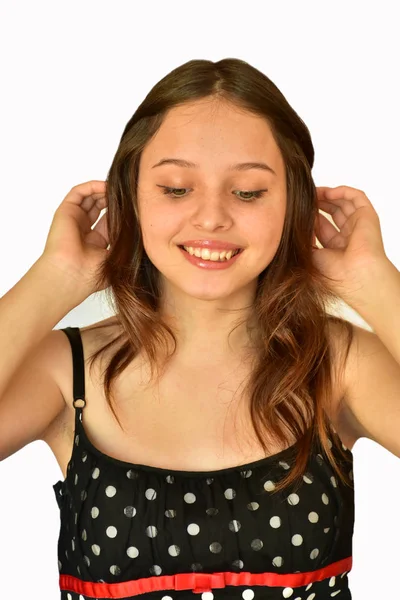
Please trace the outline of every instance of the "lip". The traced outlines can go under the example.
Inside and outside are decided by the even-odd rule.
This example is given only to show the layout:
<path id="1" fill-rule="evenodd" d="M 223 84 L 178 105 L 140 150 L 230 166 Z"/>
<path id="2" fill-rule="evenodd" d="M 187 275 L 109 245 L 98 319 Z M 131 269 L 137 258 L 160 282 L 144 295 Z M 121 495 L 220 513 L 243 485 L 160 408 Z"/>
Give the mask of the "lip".
<path id="1" fill-rule="evenodd" d="M 212 249 L 217 250 L 229 250 L 244 249 L 240 245 L 222 241 L 214 240 L 206 240 L 193 240 L 185 241 L 177 245 L 180 245 L 178 246 L 196 247 Z"/>

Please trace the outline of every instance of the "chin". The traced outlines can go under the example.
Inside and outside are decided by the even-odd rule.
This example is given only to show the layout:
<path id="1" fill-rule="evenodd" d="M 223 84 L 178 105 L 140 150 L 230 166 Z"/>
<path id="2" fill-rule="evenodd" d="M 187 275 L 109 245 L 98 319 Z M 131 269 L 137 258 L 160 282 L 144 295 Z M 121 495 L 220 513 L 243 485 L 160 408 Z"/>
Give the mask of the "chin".
<path id="1" fill-rule="evenodd" d="M 223 282 L 216 277 L 199 277 L 197 280 L 194 278 L 169 277 L 163 274 L 162 277 L 164 289 L 172 295 L 181 294 L 197 300 L 212 301 L 231 299 L 236 297 L 240 298 L 247 294 L 256 287 L 256 280 L 250 281 L 246 280 L 241 284 L 237 277 L 233 280 Z"/>

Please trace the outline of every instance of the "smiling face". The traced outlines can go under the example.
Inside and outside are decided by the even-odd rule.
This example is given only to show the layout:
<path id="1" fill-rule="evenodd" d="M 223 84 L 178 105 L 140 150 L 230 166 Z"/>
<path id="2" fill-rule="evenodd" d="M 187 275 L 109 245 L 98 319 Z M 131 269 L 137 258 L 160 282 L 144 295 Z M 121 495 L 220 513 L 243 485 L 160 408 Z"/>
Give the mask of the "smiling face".
<path id="1" fill-rule="evenodd" d="M 269 127 L 264 119 L 244 111 L 229 103 L 213 99 L 204 99 L 171 109 L 156 134 L 143 150 L 140 162 L 137 191 L 139 211 L 144 247 L 149 258 L 162 275 L 163 286 L 168 298 L 179 292 L 200 300 L 233 300 L 235 306 L 251 302 L 255 292 L 258 275 L 269 265 L 277 250 L 282 234 L 286 209 L 286 179 L 283 159 Z M 190 240 L 214 240 L 231 243 L 244 249 L 228 268 L 210 269 L 192 264 L 179 246 Z M 164 158 L 182 159 L 198 165 L 193 167 L 169 163 L 154 167 Z M 265 163 L 265 168 L 231 169 L 231 165 L 246 162 Z M 175 189 L 167 196 L 167 187 Z M 252 192 L 263 190 L 258 196 Z"/>

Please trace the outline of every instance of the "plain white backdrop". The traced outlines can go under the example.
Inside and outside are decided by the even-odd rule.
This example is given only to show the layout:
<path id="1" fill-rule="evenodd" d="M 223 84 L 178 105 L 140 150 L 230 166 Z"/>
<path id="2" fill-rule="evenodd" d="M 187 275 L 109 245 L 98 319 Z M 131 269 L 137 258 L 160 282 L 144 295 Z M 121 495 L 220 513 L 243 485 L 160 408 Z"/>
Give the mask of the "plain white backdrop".
<path id="1" fill-rule="evenodd" d="M 159 2 L 50 1 L 20 2 L 1 0 L 0 13 L 1 91 L 0 125 L 1 203 L 0 226 L 0 296 L 4 295 L 30 268 L 42 253 L 54 212 L 72 186 L 91 179 L 105 179 L 124 127 L 151 87 L 173 68 L 195 57 L 216 61 L 227 57 L 242 58 L 264 72 L 280 89 L 310 129 L 316 153 L 313 175 L 317 186 L 349 185 L 364 190 L 378 212 L 387 256 L 400 271 L 399 217 L 400 105 L 399 65 L 400 49 L 396 2 L 290 2 L 246 1 Z M 34 442 L 0 464 L 0 597 L 9 600 L 55 600 L 59 598 L 57 556 L 59 513 L 52 485 L 63 475 L 45 442 Z M 348 576 L 354 600 L 400 598 L 398 578 L 400 527 L 400 463 L 396 457 L 370 440 L 360 439 L 353 448 L 356 512 L 353 546 L 353 569 Z M 113 314 L 101 294 L 92 296 L 66 316 L 56 327 L 84 326 Z M 354 323 L 369 327 L 353 310 L 344 304 L 339 312 Z"/>

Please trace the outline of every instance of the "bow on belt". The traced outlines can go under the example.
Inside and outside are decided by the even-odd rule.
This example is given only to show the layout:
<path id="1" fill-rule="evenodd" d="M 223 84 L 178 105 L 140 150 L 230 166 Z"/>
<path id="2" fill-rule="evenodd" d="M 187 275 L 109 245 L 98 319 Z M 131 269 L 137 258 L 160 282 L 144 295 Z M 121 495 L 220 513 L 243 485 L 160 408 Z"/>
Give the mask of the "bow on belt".
<path id="1" fill-rule="evenodd" d="M 226 587 L 224 573 L 209 574 L 205 573 L 185 573 L 181 574 L 174 575 L 175 590 L 191 589 L 195 593 L 200 593 L 209 592 L 214 588 L 221 588 Z"/>

